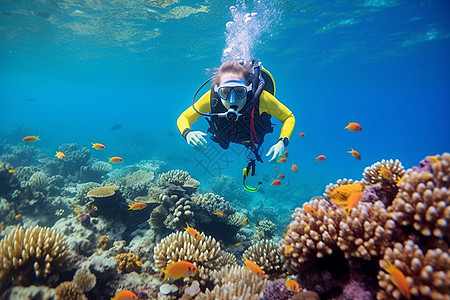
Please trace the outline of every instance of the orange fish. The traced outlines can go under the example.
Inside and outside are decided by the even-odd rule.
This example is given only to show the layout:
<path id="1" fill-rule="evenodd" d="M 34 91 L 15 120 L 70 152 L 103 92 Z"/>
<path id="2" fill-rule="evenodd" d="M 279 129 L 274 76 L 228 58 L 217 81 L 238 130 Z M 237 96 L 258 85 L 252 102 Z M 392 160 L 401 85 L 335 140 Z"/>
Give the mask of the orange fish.
<path id="1" fill-rule="evenodd" d="M 70 204 L 75 207 L 77 207 L 77 205 L 74 201 L 70 201 Z"/>
<path id="2" fill-rule="evenodd" d="M 213 214 L 214 214 L 220 217 L 226 217 L 226 214 L 224 212 L 220 211 L 217 209 L 216 210 Z"/>
<path id="3" fill-rule="evenodd" d="M 288 158 L 289 156 L 289 155 L 288 151 L 285 151 L 283 156 L 284 158 Z"/>
<path id="4" fill-rule="evenodd" d="M 23 138 L 23 142 L 34 142 L 40 140 L 39 137 L 40 136 L 27 136 Z"/>
<path id="5" fill-rule="evenodd" d="M 299 134 L 300 137 L 305 137 L 305 133 L 301 132 Z"/>
<path id="6" fill-rule="evenodd" d="M 8 173 L 13 174 L 17 173 L 17 171 L 13 169 L 9 169 L 8 172 Z"/>
<path id="7" fill-rule="evenodd" d="M 279 178 L 284 179 L 285 177 L 285 175 L 283 174 L 281 174 L 276 177 Z"/>
<path id="8" fill-rule="evenodd" d="M 138 260 L 134 262 L 136 263 L 135 264 L 139 267 L 143 266 L 142 265 L 142 262 Z"/>
<path id="9" fill-rule="evenodd" d="M 292 245 L 287 245 L 284 251 L 284 254 L 287 255 L 291 253 L 294 249 Z"/>
<path id="10" fill-rule="evenodd" d="M 119 292 L 110 300 L 134 300 L 138 299 L 138 296 L 134 293 L 128 290 L 123 290 Z"/>
<path id="11" fill-rule="evenodd" d="M 281 185 L 281 181 L 279 180 L 275 180 L 270 184 L 273 186 L 277 186 Z"/>
<path id="12" fill-rule="evenodd" d="M 91 141 L 92 147 L 93 148 L 95 148 L 97 150 L 102 150 L 106 148 L 103 144 L 99 143 L 92 143 Z"/>
<path id="13" fill-rule="evenodd" d="M 60 159 L 65 159 L 65 157 L 64 153 L 60 151 L 56 151 L 56 153 L 55 157 L 59 158 Z"/>
<path id="14" fill-rule="evenodd" d="M 195 203 L 200 204 L 201 202 L 201 200 L 196 197 L 194 197 L 193 200 Z"/>
<path id="15" fill-rule="evenodd" d="M 201 235 L 200 234 L 197 230 L 192 227 L 191 228 L 187 222 L 186 223 L 187 227 L 185 228 L 184 228 L 189 234 L 190 235 L 198 239 L 201 239 Z"/>
<path id="16" fill-rule="evenodd" d="M 383 268 L 387 271 L 386 272 L 390 274 L 390 279 L 392 282 L 408 300 L 411 298 L 409 286 L 405 276 L 396 266 L 391 264 L 391 262 L 387 261 L 387 267 Z"/>
<path id="17" fill-rule="evenodd" d="M 388 169 L 384 167 L 381 167 L 379 171 L 377 171 L 381 174 L 382 178 L 386 179 L 387 180 L 393 180 L 393 176 L 392 172 Z"/>
<path id="18" fill-rule="evenodd" d="M 351 151 L 347 151 L 347 153 L 350 153 L 355 159 L 360 160 L 361 160 L 361 157 L 360 153 L 352 148 L 351 147 Z"/>
<path id="19" fill-rule="evenodd" d="M 326 156 L 324 155 L 320 155 L 316 157 L 316 161 L 319 162 L 321 162 L 325 160 L 326 158 Z"/>
<path id="20" fill-rule="evenodd" d="M 346 206 L 347 212 L 350 212 L 350 210 L 358 205 L 359 201 L 363 195 L 363 193 L 361 192 L 353 192 L 347 199 L 347 204 Z"/>
<path id="21" fill-rule="evenodd" d="M 110 158 L 109 157 L 109 162 L 114 163 L 122 163 L 123 161 L 124 160 L 120 157 L 115 156 Z"/>
<path id="22" fill-rule="evenodd" d="M 318 213 L 312 206 L 308 204 L 304 204 L 302 208 L 307 212 L 315 214 L 319 214 Z"/>
<path id="23" fill-rule="evenodd" d="M 254 273 L 258 275 L 262 278 L 264 278 L 265 273 L 264 272 L 258 265 L 248 259 L 244 256 L 244 261 L 247 269 Z"/>
<path id="24" fill-rule="evenodd" d="M 168 265 L 166 269 L 162 271 L 164 273 L 164 277 L 162 281 L 165 281 L 170 277 L 175 280 L 183 277 L 184 278 L 192 275 L 197 271 L 197 267 L 193 264 L 191 262 L 185 261 L 181 261 L 179 262 L 175 262 Z"/>
<path id="25" fill-rule="evenodd" d="M 283 157 L 279 159 L 275 162 L 280 163 L 285 163 L 287 161 L 286 157 Z"/>
<path id="26" fill-rule="evenodd" d="M 81 214 L 82 212 L 82 211 L 78 209 L 74 209 L 74 212 L 77 214 Z"/>
<path id="27" fill-rule="evenodd" d="M 351 122 L 343 129 L 347 129 L 349 131 L 355 132 L 362 131 L 362 127 L 359 123 L 355 122 Z"/>
<path id="28" fill-rule="evenodd" d="M 289 279 L 286 280 L 286 286 L 289 291 L 294 292 L 298 292 L 300 291 L 300 287 L 297 281 L 289 278 Z"/>
<path id="29" fill-rule="evenodd" d="M 16 215 L 15 218 L 16 220 L 22 217 L 23 215 L 20 213 Z"/>
<path id="30" fill-rule="evenodd" d="M 129 203 L 129 209 L 127 210 L 141 210 L 145 208 L 146 206 L 147 208 L 147 204 L 142 202 L 137 202 L 130 205 Z"/>
<path id="31" fill-rule="evenodd" d="M 292 164 L 291 169 L 294 173 L 297 173 L 298 169 L 298 166 L 296 164 Z"/>

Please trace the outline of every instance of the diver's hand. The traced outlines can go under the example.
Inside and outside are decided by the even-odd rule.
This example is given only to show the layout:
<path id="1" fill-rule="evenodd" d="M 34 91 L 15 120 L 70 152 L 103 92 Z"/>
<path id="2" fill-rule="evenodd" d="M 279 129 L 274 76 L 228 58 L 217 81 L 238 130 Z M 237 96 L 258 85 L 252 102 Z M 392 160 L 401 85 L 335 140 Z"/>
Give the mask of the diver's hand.
<path id="1" fill-rule="evenodd" d="M 190 131 L 186 136 L 186 140 L 189 146 L 190 146 L 196 150 L 202 152 L 206 147 L 207 142 L 203 136 L 207 136 L 205 135 L 207 134 L 200 131 Z"/>
<path id="2" fill-rule="evenodd" d="M 275 163 L 278 160 L 283 157 L 284 153 L 284 144 L 282 140 L 280 140 L 274 145 L 270 148 L 266 155 L 266 156 L 270 156 L 273 152 L 273 154 L 272 158 L 267 162 L 271 163 Z"/>

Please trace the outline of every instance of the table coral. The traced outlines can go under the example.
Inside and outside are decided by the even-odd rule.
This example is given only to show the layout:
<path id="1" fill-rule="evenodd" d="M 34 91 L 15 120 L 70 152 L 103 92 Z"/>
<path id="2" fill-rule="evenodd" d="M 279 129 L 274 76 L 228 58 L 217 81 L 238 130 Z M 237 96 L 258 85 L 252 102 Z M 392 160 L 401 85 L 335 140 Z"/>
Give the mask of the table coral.
<path id="1" fill-rule="evenodd" d="M 10 281 L 20 284 L 26 284 L 34 278 L 30 275 L 30 271 L 34 271 L 35 278 L 43 277 L 46 278 L 50 273 L 63 267 L 68 257 L 68 248 L 66 240 L 63 236 L 50 228 L 37 226 L 28 228 L 26 231 L 21 226 L 12 230 L 12 232 L 0 241 L 0 256 L 2 264 L 0 270 L 0 284 L 2 285 Z"/>
<path id="2" fill-rule="evenodd" d="M 165 188 L 171 188 L 172 186 L 176 186 L 180 187 L 190 194 L 195 192 L 200 183 L 195 179 L 191 177 L 187 171 L 179 170 L 171 170 L 171 171 L 161 174 L 157 180 L 157 184 Z"/>

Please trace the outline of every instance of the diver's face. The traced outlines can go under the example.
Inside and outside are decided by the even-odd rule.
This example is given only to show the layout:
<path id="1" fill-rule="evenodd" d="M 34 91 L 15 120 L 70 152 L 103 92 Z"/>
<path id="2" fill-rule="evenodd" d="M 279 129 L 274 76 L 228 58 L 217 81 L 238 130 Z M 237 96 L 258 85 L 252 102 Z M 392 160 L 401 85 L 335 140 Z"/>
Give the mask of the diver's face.
<path id="1" fill-rule="evenodd" d="M 220 97 L 223 104 L 227 109 L 233 108 L 237 111 L 241 110 L 245 104 L 247 100 L 247 92 L 249 91 L 249 87 L 245 85 L 245 81 L 243 79 L 234 77 L 230 77 L 222 80 L 217 88 L 217 92 Z"/>

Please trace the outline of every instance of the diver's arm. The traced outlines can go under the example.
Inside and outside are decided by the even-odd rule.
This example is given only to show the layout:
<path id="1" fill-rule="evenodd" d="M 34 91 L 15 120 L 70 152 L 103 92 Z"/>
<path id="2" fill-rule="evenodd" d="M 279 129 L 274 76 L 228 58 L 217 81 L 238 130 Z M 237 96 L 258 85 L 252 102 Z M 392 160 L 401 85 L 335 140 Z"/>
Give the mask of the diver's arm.
<path id="1" fill-rule="evenodd" d="M 192 106 L 190 106 L 177 118 L 177 126 L 179 131 L 182 136 L 186 138 L 187 133 L 191 131 L 192 124 L 196 122 L 202 115 L 198 113 L 194 110 Z M 210 91 L 208 91 L 195 103 L 195 107 L 199 112 L 205 113 L 210 112 L 211 108 L 210 107 Z"/>
<path id="2" fill-rule="evenodd" d="M 273 116 L 282 122 L 282 126 L 280 134 L 280 139 L 285 137 L 289 140 L 293 133 L 295 126 L 295 118 L 293 114 L 289 109 L 270 93 L 266 91 L 262 91 L 260 99 L 260 114 L 265 112 Z"/>

